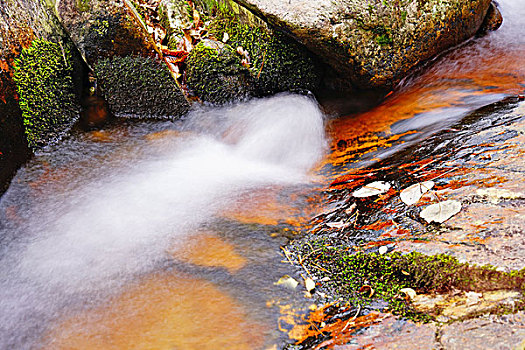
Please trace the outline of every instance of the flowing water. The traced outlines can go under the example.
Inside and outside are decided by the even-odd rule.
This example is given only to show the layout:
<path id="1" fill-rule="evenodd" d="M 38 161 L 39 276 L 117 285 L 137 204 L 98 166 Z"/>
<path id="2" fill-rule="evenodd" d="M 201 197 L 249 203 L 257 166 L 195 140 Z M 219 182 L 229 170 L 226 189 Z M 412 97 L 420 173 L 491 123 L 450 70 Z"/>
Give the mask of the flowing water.
<path id="1" fill-rule="evenodd" d="M 0 202 L 0 349 L 58 349 L 259 349 L 280 345 L 288 337 L 292 322 L 286 323 L 282 316 L 291 301 L 307 310 L 309 301 L 303 298 L 301 288 L 293 290 L 273 285 L 282 275 L 297 272 L 283 262 L 278 249 L 315 210 L 317 190 L 329 180 L 354 168 L 370 165 L 455 124 L 473 110 L 525 89 L 525 38 L 522 34 L 525 22 L 525 4 L 520 0 L 500 1 L 505 23 L 500 30 L 456 48 L 429 65 L 424 73 L 406 81 L 381 104 L 368 112 L 326 121 L 316 101 L 307 96 L 281 95 L 226 107 L 195 109 L 181 122 L 129 122 L 100 131 L 73 135 L 57 147 L 44 150 L 20 170 Z"/>
<path id="2" fill-rule="evenodd" d="M 267 257 L 269 242 L 260 242 L 262 237 L 251 237 L 253 229 L 247 224 L 228 222 L 228 213 L 245 202 L 255 201 L 265 193 L 295 191 L 308 185 L 312 180 L 309 170 L 321 159 L 326 147 L 322 113 L 313 99 L 303 96 L 283 95 L 224 108 L 195 110 L 181 123 L 140 123 L 105 133 L 83 134 L 66 141 L 57 148 L 42 152 L 20 172 L 2 201 L 2 248 L 0 294 L 0 339 L 2 348 L 28 348 L 34 339 L 44 336 L 52 348 L 69 348 L 71 344 L 61 331 L 45 336 L 50 323 L 58 319 L 66 319 L 65 324 L 85 321 L 75 318 L 74 308 L 93 315 L 98 321 L 115 311 L 110 321 L 122 327 L 129 325 L 129 315 L 119 314 L 124 308 L 129 313 L 152 313 L 146 323 L 156 323 L 156 313 L 158 298 L 174 309 L 171 334 L 180 333 L 185 340 L 176 348 L 189 348 L 203 339 L 202 335 L 192 335 L 182 331 L 184 327 L 211 334 L 217 344 L 241 346 L 248 338 L 250 328 L 263 328 L 256 319 L 251 319 L 238 303 L 219 289 L 252 288 L 255 295 L 239 290 L 248 298 L 257 299 L 257 289 L 269 288 L 278 278 L 279 265 L 278 246 L 283 241 L 273 243 L 273 256 Z M 124 291 L 139 299 L 118 308 L 94 310 L 113 296 L 115 304 L 126 303 L 117 294 Z M 246 339 L 228 338 L 223 334 L 240 325 Z M 201 329 L 194 322 L 209 323 L 209 314 L 223 321 Z M 92 349 L 97 341 L 84 339 L 76 341 Z M 227 242 L 229 234 L 237 237 L 235 247 Z M 263 269 L 262 263 L 271 271 L 255 274 L 251 270 Z M 105 346 L 119 348 L 119 342 L 108 342 Z M 136 344 L 148 343 L 152 337 L 146 336 Z M 263 345 L 260 334 L 253 344 Z M 260 260 L 246 269 L 252 259 Z M 148 345 L 163 344 L 161 339 Z M 243 248 L 249 238 L 251 247 Z M 195 316 L 185 315 L 185 308 Z M 193 265 L 211 267 L 199 269 Z M 232 317 L 244 321 L 231 321 Z"/>

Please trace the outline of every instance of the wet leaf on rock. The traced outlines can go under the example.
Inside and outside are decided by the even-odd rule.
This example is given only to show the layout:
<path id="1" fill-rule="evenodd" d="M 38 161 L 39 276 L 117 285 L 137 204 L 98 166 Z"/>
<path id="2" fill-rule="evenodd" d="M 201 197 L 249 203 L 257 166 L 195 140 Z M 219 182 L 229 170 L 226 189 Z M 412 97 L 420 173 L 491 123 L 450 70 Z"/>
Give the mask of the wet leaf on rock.
<path id="1" fill-rule="evenodd" d="M 287 288 L 294 289 L 298 286 L 299 282 L 293 278 L 287 275 L 282 276 L 277 282 L 274 283 L 274 285 L 281 285 Z"/>
<path id="2" fill-rule="evenodd" d="M 433 188 L 435 182 L 431 181 L 425 181 L 427 182 L 419 183 L 415 184 L 401 191 L 400 195 L 401 199 L 406 205 L 410 205 L 414 204 L 418 202 L 422 196 L 424 194 L 428 191 Z"/>
<path id="3" fill-rule="evenodd" d="M 433 222 L 442 223 L 444 222 L 456 214 L 461 210 L 462 206 L 459 201 L 451 200 L 445 201 L 430 205 L 420 212 L 420 216 L 429 223 Z"/>
<path id="4" fill-rule="evenodd" d="M 371 183 L 370 183 L 353 192 L 353 196 L 359 198 L 363 198 L 372 196 L 382 194 L 388 191 L 391 187 L 391 186 L 388 182 L 380 181 L 376 181 Z"/>
<path id="5" fill-rule="evenodd" d="M 307 291 L 311 293 L 315 288 L 315 282 L 309 277 L 305 279 L 305 287 Z"/>
<path id="6" fill-rule="evenodd" d="M 416 298 L 417 294 L 412 288 L 403 288 L 399 290 L 399 292 L 405 295 L 405 299 L 408 300 L 412 300 Z"/>
<path id="7" fill-rule="evenodd" d="M 343 222 L 330 222 L 328 223 L 325 224 L 330 228 L 341 229 L 348 227 L 350 224 Z"/>

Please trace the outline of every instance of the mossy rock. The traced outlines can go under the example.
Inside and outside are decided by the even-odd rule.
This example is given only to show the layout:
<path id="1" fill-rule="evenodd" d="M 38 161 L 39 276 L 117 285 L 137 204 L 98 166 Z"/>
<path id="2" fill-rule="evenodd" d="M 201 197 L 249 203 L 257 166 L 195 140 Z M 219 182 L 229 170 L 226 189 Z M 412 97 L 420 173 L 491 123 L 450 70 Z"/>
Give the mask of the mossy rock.
<path id="1" fill-rule="evenodd" d="M 43 40 L 34 40 L 30 47 L 23 50 L 21 54 L 15 61 L 15 70 L 13 78 L 16 84 L 27 140 L 30 147 L 38 148 L 59 137 L 74 124 L 78 115 L 78 102 L 73 81 L 73 64 L 71 48 L 64 44 L 59 44 Z"/>
<path id="2" fill-rule="evenodd" d="M 154 56 L 156 51 L 154 45 L 141 26 L 140 22 L 134 19 L 128 11 L 126 6 L 122 0 L 63 0 L 58 3 L 57 8 L 58 14 L 62 23 L 69 33 L 73 41 L 82 53 L 88 64 L 92 66 L 100 59 L 115 56 L 126 56 L 131 55 Z"/>
<path id="3" fill-rule="evenodd" d="M 393 313 L 405 316 L 415 320 L 426 321 L 431 320 L 430 316 L 417 311 L 399 295 L 401 288 L 411 288 L 420 293 L 444 293 L 456 290 L 480 292 L 502 290 L 517 290 L 521 292 L 525 292 L 525 278 L 524 271 L 509 273 L 501 272 L 489 266 L 479 267 L 461 263 L 456 258 L 443 254 L 430 256 L 414 252 L 407 254 L 394 253 L 382 255 L 374 253 L 353 252 L 342 247 L 326 246 L 320 241 L 306 247 L 305 254 L 314 250 L 315 254 L 307 254 L 306 265 L 310 264 L 317 269 L 323 268 L 322 274 L 332 278 L 328 285 L 332 292 L 355 304 L 368 305 L 374 300 L 381 299 L 389 302 L 389 308 Z"/>
<path id="4" fill-rule="evenodd" d="M 314 91 L 319 87 L 322 71 L 319 64 L 307 50 L 282 33 L 272 29 L 261 19 L 231 1 L 223 0 L 200 0 L 195 2 L 206 17 L 211 18 L 208 28 L 210 38 L 215 39 L 199 45 L 191 52 L 187 65 L 187 84 L 202 100 L 217 103 L 222 103 L 248 96 L 264 96 L 285 91 Z M 238 46 L 247 52 L 250 59 L 249 66 L 241 66 L 242 56 L 237 53 Z M 226 43 L 218 42 L 224 37 L 226 32 L 228 39 Z M 210 46 L 210 42 L 216 43 Z"/>
<path id="5" fill-rule="evenodd" d="M 255 84 L 257 95 L 267 95 L 279 92 L 304 90 L 315 91 L 319 85 L 321 74 L 320 66 L 304 47 L 299 45 L 282 33 L 261 25 L 255 21 L 242 21 L 240 16 L 232 12 L 220 12 L 210 25 L 210 33 L 217 38 L 222 38 L 226 32 L 229 37 L 228 44 L 235 48 L 239 46 L 248 51 L 251 61 L 250 72 Z"/>
<path id="6" fill-rule="evenodd" d="M 231 47 L 218 42 L 207 40 L 198 44 L 191 52 L 187 60 L 187 64 L 186 79 L 188 87 L 202 100 L 216 104 L 221 104 L 236 100 L 240 100 L 252 94 L 253 90 L 253 84 L 249 70 L 242 65 L 240 57 Z"/>
<path id="7" fill-rule="evenodd" d="M 239 4 L 265 18 L 274 26 L 282 30 L 304 45 L 338 73 L 340 79 L 362 89 L 375 88 L 391 88 L 410 73 L 416 66 L 473 36 L 481 26 L 492 0 L 400 0 L 396 1 L 380 0 L 328 0 L 304 1 L 299 5 L 294 1 L 270 0 L 236 0 Z"/>
<path id="8" fill-rule="evenodd" d="M 170 118 L 178 117 L 185 113 L 189 107 L 181 91 L 165 65 L 149 57 L 134 56 L 104 58 L 98 61 L 94 68 L 100 87 L 107 98 L 111 110 L 117 117 L 141 117 Z"/>

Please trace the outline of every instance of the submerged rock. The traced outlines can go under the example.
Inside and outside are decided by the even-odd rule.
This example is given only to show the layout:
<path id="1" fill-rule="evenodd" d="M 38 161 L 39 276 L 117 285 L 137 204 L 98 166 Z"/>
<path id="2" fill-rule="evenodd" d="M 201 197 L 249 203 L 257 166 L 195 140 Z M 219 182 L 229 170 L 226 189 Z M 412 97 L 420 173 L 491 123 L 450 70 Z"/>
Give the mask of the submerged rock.
<path id="1" fill-rule="evenodd" d="M 189 107 L 182 92 L 170 75 L 168 69 L 157 60 L 157 48 L 147 32 L 132 4 L 126 0 L 116 0 L 106 1 L 98 0 L 88 1 L 64 0 L 56 3 L 59 17 L 75 43 L 92 69 L 99 82 L 99 88 L 108 101 L 111 111 L 117 116 L 160 117 L 177 117 L 185 113 Z"/>
<path id="2" fill-rule="evenodd" d="M 412 0 L 390 1 L 372 0 L 368 1 L 354 0 L 283 1 L 279 0 L 236 0 L 241 4 L 291 35 L 331 66 L 344 79 L 348 79 L 353 85 L 361 88 L 380 87 L 391 87 L 409 74 L 412 69 L 422 62 L 467 39 L 476 33 L 480 27 L 490 6 L 491 0 Z"/>

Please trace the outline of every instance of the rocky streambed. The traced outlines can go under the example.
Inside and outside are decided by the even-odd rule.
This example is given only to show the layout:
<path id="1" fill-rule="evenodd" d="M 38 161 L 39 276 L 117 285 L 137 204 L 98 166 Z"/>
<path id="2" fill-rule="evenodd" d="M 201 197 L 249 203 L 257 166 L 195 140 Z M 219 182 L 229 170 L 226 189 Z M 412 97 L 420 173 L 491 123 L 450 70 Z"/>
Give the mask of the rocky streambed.
<path id="1" fill-rule="evenodd" d="M 17 0 L 1 5 L 2 35 L 1 80 L 0 181 L 9 180 L 18 167 L 36 152 L 36 159 L 20 172 L 0 206 L 0 259 L 6 272 L 2 284 L 5 330 L 1 344 L 23 348 L 33 346 L 121 348 L 139 346 L 202 348 L 393 349 L 522 349 L 525 336 L 523 253 L 524 201 L 523 176 L 525 45 L 521 37 L 523 6 L 518 0 L 502 0 L 500 11 L 491 1 L 256 1 L 247 0 L 36 1 Z M 305 178 L 325 147 L 320 113 L 310 91 L 322 101 L 330 150 L 315 169 L 315 186 Z M 234 103 L 281 92 L 300 93 L 303 97 L 285 95 L 239 104 Z M 123 122 L 121 117 L 158 120 L 154 122 Z"/>

